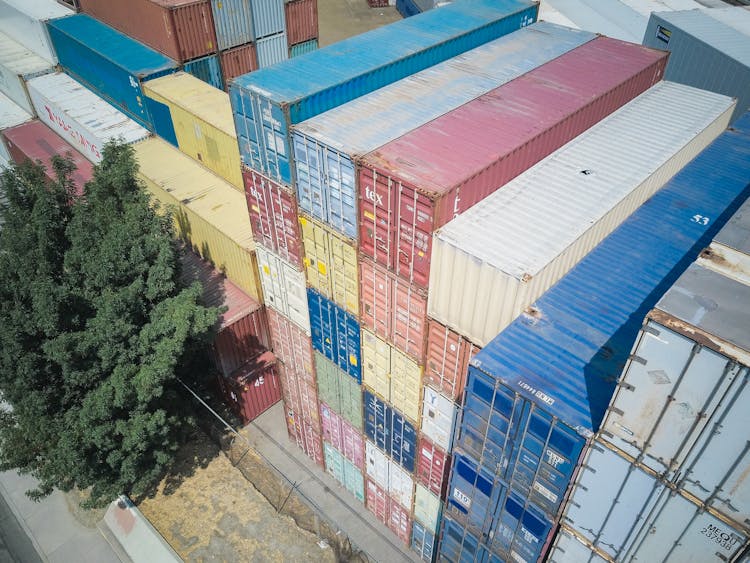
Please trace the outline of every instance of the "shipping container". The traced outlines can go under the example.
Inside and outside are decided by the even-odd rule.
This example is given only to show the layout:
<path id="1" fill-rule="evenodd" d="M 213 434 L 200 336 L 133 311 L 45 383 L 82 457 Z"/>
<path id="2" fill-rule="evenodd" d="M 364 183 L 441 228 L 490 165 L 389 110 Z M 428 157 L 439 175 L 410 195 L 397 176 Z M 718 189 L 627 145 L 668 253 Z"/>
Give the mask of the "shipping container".
<path id="1" fill-rule="evenodd" d="M 84 186 L 93 177 L 93 166 L 83 155 L 70 144 L 44 124 L 38 120 L 34 120 L 2 131 L 3 140 L 10 156 L 15 163 L 19 164 L 25 161 L 41 162 L 50 181 L 56 181 L 55 171 L 51 158 L 56 155 L 71 158 L 75 168 L 70 177 L 73 183 L 76 195 L 82 195 Z"/>
<path id="2" fill-rule="evenodd" d="M 372 442 L 365 440 L 365 460 L 366 472 L 368 479 L 384 489 L 387 490 L 389 482 L 389 473 L 391 466 L 390 461 L 384 453 Z"/>
<path id="3" fill-rule="evenodd" d="M 274 309 L 297 324 L 306 334 L 310 335 L 310 327 L 305 278 L 303 273 L 284 260 L 280 256 L 258 244 L 257 249 L 258 263 L 264 298 L 267 306 Z M 246 204 L 243 204 L 242 208 L 247 209 Z"/>
<path id="4" fill-rule="evenodd" d="M 448 516 L 443 516 L 442 530 L 438 546 L 438 561 L 447 561 L 453 563 L 474 563 L 482 561 L 482 557 L 486 555 L 486 550 L 480 544 L 478 539 L 461 524 Z"/>
<path id="5" fill-rule="evenodd" d="M 0 91 L 27 112 L 33 114 L 34 110 L 26 85 L 27 81 L 33 78 L 53 71 L 51 64 L 47 61 L 29 50 L 3 33 L 0 33 Z"/>
<path id="6" fill-rule="evenodd" d="M 711 16 L 712 10 L 669 11 L 652 13 L 649 19 L 642 44 L 658 49 L 668 50 L 670 55 L 665 74 L 665 79 L 737 98 L 737 106 L 731 119 L 732 123 L 746 112 L 750 105 L 750 14 L 738 8 L 731 16 L 736 25 L 729 25 Z"/>
<path id="7" fill-rule="evenodd" d="M 223 90 L 224 86 L 219 56 L 217 53 L 187 62 L 182 66 L 185 72 L 199 79 L 217 89 Z"/>
<path id="8" fill-rule="evenodd" d="M 259 39 L 278 34 L 285 31 L 285 21 L 284 0 L 251 0 L 251 8 L 253 16 L 253 28 L 255 37 Z"/>
<path id="9" fill-rule="evenodd" d="M 313 347 L 332 361 L 361 384 L 361 364 L 360 327 L 355 316 L 345 311 L 313 289 L 307 288 L 307 295 Z"/>
<path id="10" fill-rule="evenodd" d="M 427 329 L 427 292 L 360 255 L 360 293 L 361 297 L 360 318 L 363 327 L 368 328 L 411 357 L 420 365 L 424 365 Z"/>
<path id="11" fill-rule="evenodd" d="M 269 308 L 267 313 L 273 350 L 277 357 L 299 377 L 305 380 L 308 385 L 316 386 L 315 367 L 313 356 L 312 344 L 309 336 L 285 316 Z"/>
<path id="12" fill-rule="evenodd" d="M 536 19 L 538 5 L 524 0 L 472 0 L 391 24 L 342 41 L 298 59 L 236 79 L 230 91 L 243 164 L 260 171 L 274 180 L 293 185 L 291 164 L 292 150 L 290 127 L 325 111 L 531 23 Z"/>
<path id="13" fill-rule="evenodd" d="M 425 386 L 420 430 L 425 435 L 436 445 L 447 452 L 451 450 L 455 420 L 457 415 L 458 408 L 451 400 L 429 386 Z"/>
<path id="14" fill-rule="evenodd" d="M 309 53 L 318 49 L 318 39 L 312 39 L 302 43 L 295 44 L 290 46 L 289 51 L 289 58 L 297 57 Z"/>
<path id="15" fill-rule="evenodd" d="M 350 376 L 329 360 L 319 353 L 315 352 L 316 377 L 318 385 L 320 400 L 326 402 L 332 409 L 338 413 L 354 428 L 361 432 L 363 428 L 362 389 L 355 379 Z"/>
<path id="16" fill-rule="evenodd" d="M 6 96 L 0 92 L 0 131 L 19 125 L 32 120 L 32 115 L 25 111 Z M 0 168 L 8 168 L 13 160 L 4 141 L 0 137 Z"/>
<path id="17" fill-rule="evenodd" d="M 48 27 L 50 36 L 63 70 L 84 84 L 97 94 L 147 128 L 153 130 L 152 117 L 145 102 L 142 85 L 145 81 L 175 72 L 178 68 L 177 62 L 145 46 L 85 14 L 78 14 L 49 22 Z"/>
<path id="18" fill-rule="evenodd" d="M 260 355 L 251 359 L 241 367 L 228 375 L 218 374 L 219 385 L 230 408 L 241 420 L 243 425 L 246 425 L 282 399 L 281 387 L 275 367 L 276 360 L 272 353 L 267 351 Z"/>
<path id="19" fill-rule="evenodd" d="M 108 141 L 118 139 L 130 143 L 146 139 L 150 133 L 144 128 L 65 73 L 55 73 L 41 76 L 28 81 L 27 86 L 36 113 L 41 121 L 77 149 L 91 162 L 97 163 L 101 161 L 101 152 Z"/>
<path id="20" fill-rule="evenodd" d="M 324 450 L 326 470 L 352 494 L 361 502 L 365 503 L 364 490 L 364 478 L 360 470 L 355 467 L 350 461 L 344 458 L 342 454 L 329 444 L 324 442 L 323 444 Z"/>
<path id="21" fill-rule="evenodd" d="M 474 205 L 596 123 L 662 79 L 667 53 L 604 37 L 596 38 L 365 155 L 358 163 L 360 195 L 362 201 L 360 251 L 413 283 L 424 287 L 428 284 L 432 235 L 435 230 Z"/>
<path id="22" fill-rule="evenodd" d="M 318 13 L 317 0 L 292 0 L 285 2 L 284 6 L 287 37 L 290 49 L 299 44 L 308 43 L 313 40 L 317 41 L 318 35 Z"/>
<path id="23" fill-rule="evenodd" d="M 258 65 L 261 69 L 273 66 L 280 62 L 288 59 L 288 50 L 287 41 L 285 33 L 281 33 L 270 36 L 257 40 L 256 45 L 256 49 L 258 61 Z"/>
<path id="24" fill-rule="evenodd" d="M 389 467 L 388 490 L 389 494 L 393 500 L 402 506 L 411 508 L 414 498 L 414 481 L 410 474 L 391 461 L 389 461 Z"/>
<path id="25" fill-rule="evenodd" d="M 390 424 L 391 431 L 390 436 L 391 445 L 389 454 L 394 461 L 399 464 L 410 473 L 414 472 L 416 457 L 416 427 L 410 422 L 399 412 L 395 409 L 388 406 L 391 421 Z"/>
<path id="26" fill-rule="evenodd" d="M 211 7 L 217 42 L 217 50 L 222 51 L 254 41 L 255 37 L 253 29 L 252 11 L 251 0 L 211 0 Z"/>
<path id="27" fill-rule="evenodd" d="M 466 338 L 446 327 L 434 319 L 429 317 L 424 380 L 442 394 L 449 398 L 457 404 L 461 404 L 469 362 L 474 355 L 481 349 Z"/>
<path id="28" fill-rule="evenodd" d="M 502 561 L 513 559 L 521 561 L 538 561 L 544 555 L 543 551 L 555 523 L 520 495 L 511 490 L 505 499 L 501 501 L 488 532 L 486 544 L 491 555 L 491 560 Z"/>
<path id="29" fill-rule="evenodd" d="M 432 240 L 433 259 L 430 278 L 429 315 L 483 347 L 557 281 L 646 200 L 657 191 L 725 129 L 734 108 L 734 101 L 724 96 L 674 83 L 663 82 L 656 85 L 437 231 Z M 649 139 L 649 152 L 638 151 L 645 138 Z"/>
<path id="30" fill-rule="evenodd" d="M 202 286 L 202 302 L 207 307 L 226 307 L 226 311 L 220 314 L 216 328 L 217 333 L 212 344 L 213 354 L 217 369 L 226 377 L 261 353 L 272 348 L 268 321 L 265 309 L 258 301 L 245 293 L 192 251 L 186 249 L 180 254 L 181 262 L 181 277 L 184 283 L 188 285 L 198 280 Z"/>
<path id="31" fill-rule="evenodd" d="M 314 289 L 356 317 L 359 312 L 359 290 L 357 252 L 356 247 L 325 224 L 300 214 L 299 221 L 305 256 L 304 260 L 307 282 Z"/>
<path id="32" fill-rule="evenodd" d="M 376 519 L 384 524 L 388 524 L 389 512 L 389 508 L 390 500 L 385 490 L 380 486 L 368 478 L 366 481 L 366 507 L 375 515 Z"/>
<path id="33" fill-rule="evenodd" d="M 326 467 L 325 466 L 323 449 L 319 426 L 314 423 L 308 421 L 291 410 L 285 404 L 285 414 L 288 433 L 290 440 L 294 442 L 306 455 L 322 468 Z"/>
<path id="34" fill-rule="evenodd" d="M 702 563 L 733 560 L 748 544 L 748 532 L 734 526 L 700 504 L 692 502 L 680 490 L 674 491 L 654 475 L 633 464 L 631 459 L 627 459 L 596 441 L 588 450 L 563 516 L 564 522 L 580 537 L 612 559 L 619 561 L 673 561 Z M 549 561 L 574 563 L 574 559 L 556 546 L 551 550 Z"/>
<path id="35" fill-rule="evenodd" d="M 619 376 L 634 343 L 644 315 L 653 308 L 660 296 L 681 274 L 750 193 L 750 162 L 746 157 L 750 142 L 750 114 L 722 135 L 661 189 L 539 300 L 474 357 L 470 365 L 463 408 L 455 437 L 454 460 L 457 448 L 472 455 L 480 466 L 497 486 L 489 489 L 488 497 L 501 495 L 506 482 L 525 507 L 544 512 L 549 524 L 557 513 L 578 464 L 578 456 L 593 433 L 597 432 Z M 454 465 L 449 486 L 449 506 L 464 506 L 451 492 L 460 476 Z M 482 533 L 494 529 L 492 522 Z"/>
<path id="36" fill-rule="evenodd" d="M 151 196 L 163 206 L 173 210 L 177 234 L 205 259 L 209 261 L 232 282 L 255 299 L 262 302 L 261 282 L 258 278 L 258 262 L 244 197 L 227 182 L 213 174 L 166 142 L 156 137 L 134 144 L 136 162 L 139 166 L 138 176 Z"/>
<path id="37" fill-rule="evenodd" d="M 3 0 L 0 4 L 0 31 L 53 65 L 57 63 L 58 59 L 46 26 L 47 21 L 73 14 L 74 12 L 68 8 L 59 4 L 53 0 Z"/>
<path id="38" fill-rule="evenodd" d="M 592 549 L 590 545 L 577 535 L 576 533 L 564 526 L 561 526 L 555 537 L 554 542 L 547 559 L 551 563 L 566 560 L 577 563 L 609 563 L 609 558 L 605 558 L 602 554 Z"/>
<path id="39" fill-rule="evenodd" d="M 357 214 L 359 188 L 356 184 L 355 161 L 358 156 L 364 155 L 451 110 L 594 38 L 594 34 L 560 27 L 546 23 L 536 23 L 526 28 L 497 39 L 316 116 L 293 127 L 293 141 L 296 188 L 300 206 L 315 218 L 326 222 L 350 238 L 358 239 Z"/>
<path id="40" fill-rule="evenodd" d="M 81 11 L 92 16 L 127 35 L 180 62 L 191 60 L 216 51 L 217 44 L 210 4 L 208 0 L 80 0 Z"/>
<path id="41" fill-rule="evenodd" d="M 396 0 L 396 8 L 400 15 L 405 18 L 413 16 L 422 13 L 435 7 L 435 0 Z"/>
<path id="42" fill-rule="evenodd" d="M 362 329 L 361 337 L 362 347 L 362 360 L 363 364 L 362 373 L 362 383 L 372 390 L 379 396 L 387 401 L 390 400 L 390 381 L 391 353 L 392 347 L 384 341 L 376 336 L 366 329 Z"/>
<path id="43" fill-rule="evenodd" d="M 393 499 L 391 499 L 389 509 L 389 517 L 388 526 L 404 544 L 409 545 L 411 536 L 411 520 L 409 510 L 403 507 Z"/>
<path id="44" fill-rule="evenodd" d="M 254 43 L 249 43 L 221 52 L 220 54 L 222 71 L 225 87 L 228 90 L 231 83 L 236 77 L 249 73 L 258 69 L 258 65 L 256 47 Z"/>
<path id="45" fill-rule="evenodd" d="M 417 459 L 415 473 L 418 481 L 436 495 L 444 499 L 445 497 L 450 465 L 450 459 L 447 453 L 439 448 L 420 432 L 418 439 L 418 444 Z"/>
<path id="46" fill-rule="evenodd" d="M 285 405 L 295 413 L 301 419 L 308 422 L 314 427 L 316 433 L 322 438 L 322 429 L 316 388 L 307 381 L 304 375 L 294 371 L 294 368 L 282 363 L 278 363 L 277 368 L 280 378 L 282 392 Z"/>
<path id="47" fill-rule="evenodd" d="M 491 524 L 493 515 L 498 504 L 505 496 L 507 488 L 504 483 L 496 478 L 494 473 L 478 463 L 478 461 L 458 450 L 454 450 L 452 454 L 453 465 L 451 469 L 449 485 L 445 507 L 446 514 L 479 537 L 486 532 Z"/>
<path id="48" fill-rule="evenodd" d="M 439 530 L 439 525 L 442 508 L 440 497 L 434 494 L 421 484 L 417 484 L 414 496 L 414 518 L 424 524 L 428 530 L 434 534 Z"/>
<path id="49" fill-rule="evenodd" d="M 412 551 L 416 552 L 421 560 L 427 563 L 433 563 L 437 554 L 436 545 L 435 534 L 430 532 L 415 518 L 412 523 L 412 544 L 411 542 Z"/>
<path id="50" fill-rule="evenodd" d="M 361 434 L 349 423 L 323 402 L 323 397 L 320 397 L 321 400 L 320 405 L 321 425 L 323 438 L 341 452 L 343 456 L 354 464 L 357 468 L 364 468 L 364 440 Z"/>
<path id="51" fill-rule="evenodd" d="M 174 138 L 179 149 L 227 181 L 237 189 L 244 192 L 244 186 L 240 166 L 239 155 L 229 102 L 227 94 L 184 72 L 179 72 L 174 74 L 146 82 L 143 87 L 149 108 L 154 119 L 154 126 L 156 134 L 167 140 Z M 164 119 L 156 118 L 163 115 Z"/>

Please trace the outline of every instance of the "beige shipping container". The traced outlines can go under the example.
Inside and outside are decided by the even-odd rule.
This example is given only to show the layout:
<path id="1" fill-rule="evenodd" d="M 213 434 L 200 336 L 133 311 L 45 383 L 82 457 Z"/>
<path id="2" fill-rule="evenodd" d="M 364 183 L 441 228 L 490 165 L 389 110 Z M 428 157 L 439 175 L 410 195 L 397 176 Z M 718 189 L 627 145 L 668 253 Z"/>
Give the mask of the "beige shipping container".
<path id="1" fill-rule="evenodd" d="M 359 293 L 357 251 L 346 239 L 318 221 L 300 214 L 299 220 L 303 241 L 305 255 L 304 262 L 309 285 L 355 316 L 359 316 Z"/>
<path id="2" fill-rule="evenodd" d="M 227 278 L 261 303 L 263 298 L 259 276 L 256 253 L 245 197 L 224 180 L 207 170 L 165 141 L 154 137 L 134 145 L 136 159 L 140 168 L 138 175 L 153 198 L 165 206 L 173 207 L 177 233 L 181 238 L 190 243 L 194 250 L 225 274 Z"/>
<path id="3" fill-rule="evenodd" d="M 230 103 L 228 94 L 187 73 L 179 72 L 145 82 L 143 90 L 146 96 L 168 107 L 170 112 L 179 149 L 211 170 L 244 193 L 244 188 L 241 170 L 239 151 Z"/>

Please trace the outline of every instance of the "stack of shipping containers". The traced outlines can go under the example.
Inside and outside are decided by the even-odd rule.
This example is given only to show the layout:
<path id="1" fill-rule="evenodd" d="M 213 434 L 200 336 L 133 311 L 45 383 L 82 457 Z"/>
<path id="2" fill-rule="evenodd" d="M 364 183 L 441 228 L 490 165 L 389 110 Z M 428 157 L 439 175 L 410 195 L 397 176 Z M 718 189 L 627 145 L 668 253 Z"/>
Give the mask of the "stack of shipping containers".
<path id="1" fill-rule="evenodd" d="M 285 0 L 285 16 L 287 37 L 290 57 L 295 57 L 318 49 L 318 17 L 317 0 Z"/>

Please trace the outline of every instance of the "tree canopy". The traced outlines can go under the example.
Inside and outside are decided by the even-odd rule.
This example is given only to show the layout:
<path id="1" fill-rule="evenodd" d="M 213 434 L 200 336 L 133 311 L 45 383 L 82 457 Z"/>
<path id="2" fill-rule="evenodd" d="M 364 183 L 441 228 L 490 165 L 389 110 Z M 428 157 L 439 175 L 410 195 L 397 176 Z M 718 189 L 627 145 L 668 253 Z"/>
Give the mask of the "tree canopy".
<path id="1" fill-rule="evenodd" d="M 2 172 L 0 187 L 8 200 L 0 208 L 0 379 L 1 395 L 10 406 L 0 413 L 0 469 L 17 469 L 35 476 L 41 483 L 32 496 L 41 497 L 57 488 L 91 489 L 90 506 L 104 505 L 120 493 L 139 495 L 149 492 L 169 467 L 191 424 L 189 408 L 176 378 L 190 377 L 192 358 L 208 344 L 219 310 L 200 306 L 200 284 L 184 287 L 179 282 L 179 260 L 170 217 L 151 208 L 145 191 L 137 184 L 134 155 L 130 146 L 112 143 L 105 147 L 101 164 L 97 165 L 82 197 L 74 199 L 70 175 L 72 162 L 58 157 L 53 161 L 57 180 L 50 183 L 40 165 L 27 163 Z"/>

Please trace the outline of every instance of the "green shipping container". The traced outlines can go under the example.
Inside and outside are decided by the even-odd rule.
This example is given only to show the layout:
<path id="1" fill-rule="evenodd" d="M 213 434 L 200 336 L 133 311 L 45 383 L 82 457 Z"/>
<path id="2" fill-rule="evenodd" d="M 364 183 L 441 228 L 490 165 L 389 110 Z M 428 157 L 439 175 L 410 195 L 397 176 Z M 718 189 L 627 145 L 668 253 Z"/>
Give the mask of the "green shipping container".
<path id="1" fill-rule="evenodd" d="M 330 444 L 324 441 L 324 453 L 326 470 L 341 484 L 361 502 L 364 503 L 364 479 L 361 471 L 347 459 L 335 448 Z"/>
<path id="2" fill-rule="evenodd" d="M 342 416 L 353 426 L 359 430 L 363 430 L 362 405 L 362 393 L 361 388 L 357 381 L 339 368 L 324 356 L 316 351 L 315 356 L 315 363 L 318 386 L 319 400 L 326 403 L 329 407 Z"/>
<path id="3" fill-rule="evenodd" d="M 305 54 L 314 51 L 318 49 L 318 42 L 317 38 L 297 44 L 291 46 L 289 56 L 291 58 Z"/>

